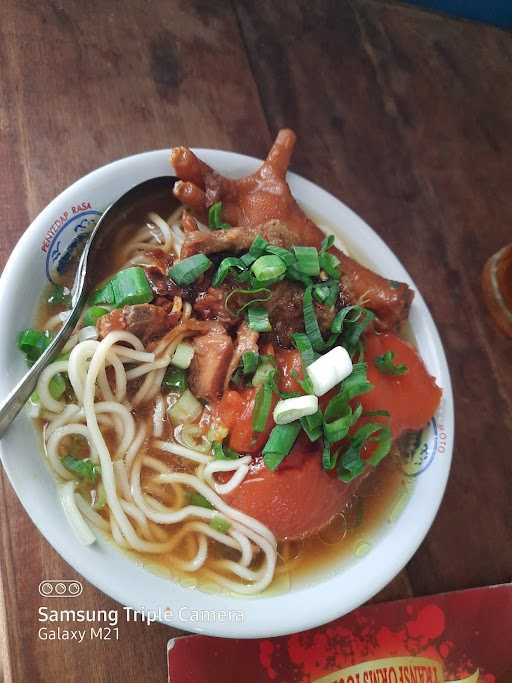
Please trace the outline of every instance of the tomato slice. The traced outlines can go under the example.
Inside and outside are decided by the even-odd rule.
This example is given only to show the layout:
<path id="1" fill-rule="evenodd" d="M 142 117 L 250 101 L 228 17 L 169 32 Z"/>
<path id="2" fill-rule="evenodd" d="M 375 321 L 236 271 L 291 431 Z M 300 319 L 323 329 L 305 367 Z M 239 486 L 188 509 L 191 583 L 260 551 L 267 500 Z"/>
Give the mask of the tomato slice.
<path id="1" fill-rule="evenodd" d="M 290 454 L 276 472 L 267 469 L 261 458 L 255 460 L 247 477 L 234 491 L 224 497 L 227 503 L 257 519 L 271 529 L 279 540 L 302 538 L 323 528 L 346 504 L 362 481 L 362 477 L 348 485 L 338 480 L 334 474 L 322 469 L 319 443 L 311 444 L 305 435 L 301 434 Z"/>
<path id="2" fill-rule="evenodd" d="M 391 428 L 394 439 L 405 430 L 419 430 L 431 419 L 440 403 L 442 392 L 428 372 L 422 360 L 413 346 L 396 335 L 391 333 L 370 335 L 364 339 L 365 360 L 368 364 L 368 378 L 375 388 L 366 394 L 356 398 L 356 402 L 361 402 L 364 411 L 387 410 L 391 415 Z M 404 375 L 384 375 L 375 365 L 375 358 L 382 355 L 388 351 L 394 352 L 393 364 L 404 363 L 409 370 Z"/>
<path id="3" fill-rule="evenodd" d="M 220 422 L 229 429 L 229 447 L 238 452 L 254 454 L 260 452 L 267 440 L 271 430 L 274 425 L 272 414 L 277 399 L 274 395 L 264 431 L 260 433 L 253 432 L 252 421 L 255 400 L 257 389 L 253 387 L 239 390 L 229 390 L 225 392 L 221 400 L 214 409 L 212 418 L 213 422 Z"/>

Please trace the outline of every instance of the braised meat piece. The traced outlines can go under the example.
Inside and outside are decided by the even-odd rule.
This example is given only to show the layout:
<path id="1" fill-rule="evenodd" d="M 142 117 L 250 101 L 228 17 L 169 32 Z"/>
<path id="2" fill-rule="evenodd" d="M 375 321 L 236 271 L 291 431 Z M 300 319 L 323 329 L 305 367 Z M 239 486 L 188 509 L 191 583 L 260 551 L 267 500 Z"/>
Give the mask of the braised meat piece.
<path id="1" fill-rule="evenodd" d="M 205 400 L 213 401 L 221 395 L 227 371 L 233 355 L 233 343 L 222 324 L 218 322 L 212 322 L 207 332 L 195 337 L 193 343 L 195 351 L 189 372 L 189 383 L 192 393 L 196 396 Z"/>
<path id="2" fill-rule="evenodd" d="M 250 329 L 248 325 L 244 322 L 238 327 L 236 344 L 233 356 L 229 365 L 224 383 L 224 389 L 228 387 L 230 380 L 240 363 L 242 354 L 246 352 L 251 352 L 258 353 L 258 343 L 259 333 Z"/>
<path id="3" fill-rule="evenodd" d="M 230 290 L 228 287 L 223 286 L 216 288 L 210 287 L 207 291 L 199 293 L 193 305 L 193 308 L 198 317 L 204 320 L 217 320 L 229 326 L 236 324 L 240 319 L 225 307 L 225 299 Z"/>
<path id="4" fill-rule="evenodd" d="M 146 343 L 151 339 L 161 336 L 171 328 L 171 321 L 165 308 L 146 303 L 126 306 L 121 309 L 116 309 L 98 319 L 97 324 L 98 333 L 101 338 L 105 337 L 109 332 L 117 330 L 125 330 L 132 333 Z"/>
<path id="5" fill-rule="evenodd" d="M 225 230 L 219 230 L 207 232 L 200 231 L 187 233 L 181 252 L 181 259 L 198 253 L 211 254 L 225 252 L 239 252 L 248 251 L 255 238 L 259 235 L 272 245 L 288 248 L 294 244 L 298 244 L 297 239 L 284 223 L 274 220 L 258 226 L 236 227 Z"/>

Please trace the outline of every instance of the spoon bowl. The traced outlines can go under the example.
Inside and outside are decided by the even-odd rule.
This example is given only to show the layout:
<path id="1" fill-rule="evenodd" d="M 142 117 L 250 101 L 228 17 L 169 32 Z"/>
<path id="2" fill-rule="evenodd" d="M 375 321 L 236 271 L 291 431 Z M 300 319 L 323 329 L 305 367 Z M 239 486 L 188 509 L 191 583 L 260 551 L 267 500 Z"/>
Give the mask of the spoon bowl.
<path id="1" fill-rule="evenodd" d="M 101 214 L 86 243 L 80 258 L 71 291 L 71 310 L 63 325 L 44 352 L 16 385 L 0 405 L 0 439 L 33 393 L 42 372 L 55 358 L 67 341 L 79 320 L 84 306 L 95 284 L 94 270 L 93 266 L 100 253 L 112 238 L 114 232 L 119 228 L 119 224 L 142 202 L 147 202 L 149 198 L 162 195 L 166 192 L 173 198 L 171 190 L 177 178 L 169 175 L 152 178 L 134 186 L 115 201 Z M 175 200 L 176 207 L 179 202 Z"/>

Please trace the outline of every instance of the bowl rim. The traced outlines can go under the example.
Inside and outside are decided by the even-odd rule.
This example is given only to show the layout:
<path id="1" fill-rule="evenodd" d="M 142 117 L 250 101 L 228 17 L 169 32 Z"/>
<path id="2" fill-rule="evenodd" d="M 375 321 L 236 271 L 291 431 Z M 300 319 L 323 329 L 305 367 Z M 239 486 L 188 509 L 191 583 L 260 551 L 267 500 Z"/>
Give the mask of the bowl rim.
<path id="1" fill-rule="evenodd" d="M 158 620 L 176 628 L 214 636 L 240 638 L 272 637 L 309 629 L 337 618 L 363 604 L 390 582 L 403 568 L 418 548 L 430 529 L 443 498 L 451 466 L 454 430 L 454 416 L 452 386 L 445 353 L 437 328 L 419 290 L 399 260 L 378 234 L 361 218 L 341 201 L 312 182 L 290 171 L 287 177 L 294 194 L 302 204 L 327 202 L 336 205 L 340 215 L 340 224 L 345 221 L 364 233 L 357 239 L 358 243 L 366 239 L 379 250 L 380 255 L 400 273 L 400 279 L 414 287 L 417 324 L 423 325 L 426 336 L 420 340 L 435 360 L 438 368 L 437 381 L 442 377 L 444 421 L 446 425 L 446 446 L 436 482 L 432 489 L 429 507 L 415 523 L 405 525 L 408 540 L 397 547 L 388 544 L 385 570 L 380 567 L 371 584 L 351 586 L 351 594 L 334 600 L 330 590 L 342 587 L 345 568 L 336 576 L 324 579 L 310 586 L 291 591 L 285 595 L 268 596 L 255 599 L 239 598 L 224 598 L 220 592 L 216 595 L 220 600 L 212 600 L 210 595 L 200 592 L 201 597 L 208 604 L 236 604 L 248 611 L 257 614 L 256 620 L 247 627 L 244 623 L 210 623 L 206 625 L 177 621 L 175 614 L 170 618 L 158 614 Z M 20 238 L 12 252 L 0 278 L 0 324 L 4 317 L 2 303 L 5 291 L 15 277 L 16 265 L 35 236 L 54 214 L 59 205 L 65 205 L 73 193 L 83 185 L 94 180 L 98 184 L 112 173 L 127 171 L 131 177 L 130 168 L 157 165 L 169 157 L 169 149 L 144 152 L 119 159 L 91 171 L 74 182 L 53 199 L 36 217 Z M 2 442 L 0 442 L 0 456 L 9 480 L 28 515 L 56 552 L 81 575 L 103 592 L 124 605 L 140 610 L 148 610 L 148 606 L 132 595 L 128 596 L 126 587 L 121 587 L 86 562 L 73 544 L 55 534 L 47 522 L 36 514 L 36 506 L 19 484 L 18 477 Z M 216 149 L 200 148 L 193 150 L 212 165 L 228 167 L 231 171 L 247 172 L 259 165 L 261 160 L 248 156 Z M 282 616 L 274 623 L 269 613 L 265 619 L 265 610 L 272 611 L 274 603 Z M 370 555 L 387 545 L 380 538 Z M 0 380 L 0 388 L 7 393 L 7 380 L 3 376 Z M 133 560 L 116 550 L 117 555 L 135 566 Z M 0 336 L 0 349 L 7 345 L 7 336 Z M 183 589 L 177 582 L 171 582 L 175 590 Z"/>

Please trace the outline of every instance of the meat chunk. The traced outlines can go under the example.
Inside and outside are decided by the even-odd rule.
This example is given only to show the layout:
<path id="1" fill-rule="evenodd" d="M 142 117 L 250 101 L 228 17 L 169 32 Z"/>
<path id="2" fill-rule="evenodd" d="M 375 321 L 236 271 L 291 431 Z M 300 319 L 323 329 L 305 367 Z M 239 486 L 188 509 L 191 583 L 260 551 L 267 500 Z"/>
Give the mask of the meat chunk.
<path id="1" fill-rule="evenodd" d="M 224 388 L 227 389 L 231 378 L 240 363 L 241 358 L 243 353 L 250 352 L 258 353 L 258 343 L 259 333 L 251 329 L 244 321 L 240 326 L 237 332 L 237 339 L 234 353 L 227 371 L 226 377 L 224 383 Z"/>
<path id="2" fill-rule="evenodd" d="M 203 320 L 217 320 L 228 325 L 233 325 L 237 323 L 239 318 L 232 314 L 232 312 L 228 311 L 225 305 L 225 299 L 230 290 L 226 287 L 222 287 L 214 288 L 210 287 L 206 292 L 200 292 L 193 305 L 194 312 Z"/>
<path id="3" fill-rule="evenodd" d="M 347 303 L 363 305 L 373 311 L 376 316 L 375 324 L 377 329 L 381 331 L 397 328 L 408 316 L 409 310 L 415 293 L 404 283 L 387 279 L 368 269 L 336 249 L 336 255 L 340 258 L 342 274 L 341 281 L 342 293 Z"/>
<path id="4" fill-rule="evenodd" d="M 105 337 L 109 332 L 117 330 L 125 330 L 133 334 L 138 337 L 145 343 L 151 339 L 161 336 L 171 328 L 171 321 L 165 309 L 161 307 L 145 303 L 125 306 L 121 309 L 116 309 L 98 319 L 97 324 L 98 333 L 101 338 Z"/>
<path id="5" fill-rule="evenodd" d="M 181 259 L 199 253 L 210 254 L 222 252 L 237 252 L 248 251 L 255 238 L 259 235 L 272 245 L 288 248 L 298 243 L 297 239 L 284 223 L 274 220 L 258 226 L 236 227 L 225 230 L 219 230 L 207 232 L 198 232 L 187 233 L 181 252 Z"/>
<path id="6" fill-rule="evenodd" d="M 222 324 L 218 322 L 213 322 L 206 333 L 196 337 L 193 342 L 195 353 L 189 370 L 189 382 L 192 393 L 199 398 L 212 401 L 218 398 L 222 392 L 224 382 L 229 365 L 233 355 L 233 343 Z"/>

